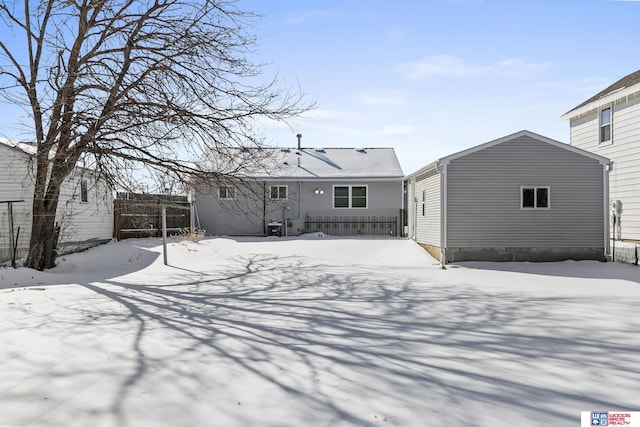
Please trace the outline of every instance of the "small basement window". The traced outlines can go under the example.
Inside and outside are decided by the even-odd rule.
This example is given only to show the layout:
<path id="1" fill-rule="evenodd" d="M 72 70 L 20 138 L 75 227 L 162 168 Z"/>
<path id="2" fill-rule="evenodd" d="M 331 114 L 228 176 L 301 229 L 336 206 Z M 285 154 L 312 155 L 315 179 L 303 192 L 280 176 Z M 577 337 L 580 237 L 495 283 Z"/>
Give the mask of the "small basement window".
<path id="1" fill-rule="evenodd" d="M 521 187 L 521 209 L 550 209 L 550 187 Z"/>

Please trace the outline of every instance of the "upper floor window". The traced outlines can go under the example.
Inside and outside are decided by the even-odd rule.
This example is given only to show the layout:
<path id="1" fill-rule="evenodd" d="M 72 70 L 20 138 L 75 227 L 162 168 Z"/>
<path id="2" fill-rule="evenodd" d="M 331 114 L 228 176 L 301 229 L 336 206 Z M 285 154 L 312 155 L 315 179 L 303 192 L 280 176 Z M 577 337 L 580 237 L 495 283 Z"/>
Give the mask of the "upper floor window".
<path id="1" fill-rule="evenodd" d="M 235 188 L 227 186 L 220 186 L 218 190 L 219 190 L 219 198 L 222 199 L 234 199 L 235 197 Z"/>
<path id="2" fill-rule="evenodd" d="M 270 198 L 273 199 L 287 199 L 288 195 L 288 189 L 286 185 L 284 186 L 271 186 L 270 189 Z"/>
<path id="3" fill-rule="evenodd" d="M 334 186 L 334 208 L 367 208 L 367 186 Z"/>
<path id="4" fill-rule="evenodd" d="M 81 202 L 88 202 L 88 183 L 86 179 L 82 179 L 80 183 L 80 198 Z"/>
<path id="5" fill-rule="evenodd" d="M 550 187 L 521 187 L 521 209 L 550 209 Z"/>
<path id="6" fill-rule="evenodd" d="M 601 108 L 599 115 L 599 143 L 607 143 L 611 142 L 612 138 L 612 107 Z"/>

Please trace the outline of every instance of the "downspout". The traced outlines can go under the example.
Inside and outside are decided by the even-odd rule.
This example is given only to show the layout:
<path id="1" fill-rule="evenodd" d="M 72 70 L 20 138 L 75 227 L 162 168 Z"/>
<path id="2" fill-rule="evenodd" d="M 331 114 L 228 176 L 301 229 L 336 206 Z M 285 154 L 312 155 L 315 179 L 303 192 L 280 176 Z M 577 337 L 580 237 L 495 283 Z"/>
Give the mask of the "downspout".
<path id="1" fill-rule="evenodd" d="M 440 175 L 441 182 L 440 183 L 440 213 L 441 217 L 440 226 L 440 260 L 441 268 L 445 270 L 446 260 L 446 252 L 447 238 L 446 234 L 447 226 L 447 178 L 446 169 L 447 163 L 442 164 L 439 160 L 436 164 L 436 170 Z"/>
<path id="2" fill-rule="evenodd" d="M 266 237 L 267 234 L 266 217 L 266 183 L 267 182 L 263 181 L 263 229 L 263 233 Z"/>
<path id="3" fill-rule="evenodd" d="M 413 178 L 412 190 L 411 195 L 412 195 L 413 209 L 413 225 L 412 236 L 413 240 L 417 242 L 417 225 L 418 209 L 417 188 L 417 179 Z"/>
<path id="4" fill-rule="evenodd" d="M 613 162 L 603 164 L 603 196 L 604 233 L 604 254 L 606 258 L 611 256 L 610 241 L 610 216 L 609 197 L 610 199 L 609 190 L 609 176 L 613 168 Z M 614 240 L 615 238 L 615 228 L 614 231 Z"/>
<path id="5" fill-rule="evenodd" d="M 299 220 L 303 221 L 302 208 L 302 181 L 298 181 L 299 190 L 298 191 L 298 216 Z M 303 223 L 303 229 L 304 227 L 304 221 Z"/>

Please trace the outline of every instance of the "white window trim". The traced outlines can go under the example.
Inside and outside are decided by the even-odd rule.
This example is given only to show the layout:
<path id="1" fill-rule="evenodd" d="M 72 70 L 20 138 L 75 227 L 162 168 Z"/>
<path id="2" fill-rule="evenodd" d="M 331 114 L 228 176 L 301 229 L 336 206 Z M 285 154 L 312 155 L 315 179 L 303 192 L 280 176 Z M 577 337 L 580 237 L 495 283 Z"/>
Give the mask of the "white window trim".
<path id="1" fill-rule="evenodd" d="M 235 198 L 236 190 L 235 192 L 235 187 L 227 186 L 219 186 L 218 189 L 218 193 L 219 199 L 224 200 L 234 200 Z M 221 191 L 223 187 L 224 188 L 226 189 L 226 196 L 222 197 Z M 232 197 L 228 197 L 229 193 L 230 189 L 232 193 Z"/>
<path id="2" fill-rule="evenodd" d="M 598 121 L 597 138 L 599 146 L 605 146 L 613 144 L 613 127 L 614 113 L 613 104 L 608 104 L 603 106 L 598 109 Z M 607 109 L 611 110 L 610 111 L 610 119 L 608 124 L 609 126 L 609 139 L 604 141 L 600 141 L 601 131 L 603 126 L 602 121 L 602 111 Z"/>
<path id="3" fill-rule="evenodd" d="M 342 185 L 336 184 L 338 185 L 333 185 L 332 200 L 332 205 L 333 209 L 337 209 L 341 210 L 348 209 L 369 209 L 369 190 L 367 184 L 348 184 Z M 365 199 L 366 207 L 352 207 L 352 187 L 365 187 L 366 191 L 366 201 Z M 336 187 L 348 187 L 348 207 L 335 207 L 335 191 Z"/>
<path id="4" fill-rule="evenodd" d="M 288 185 L 270 185 L 269 188 L 269 196 L 270 200 L 288 200 L 289 196 Z M 285 196 L 284 198 L 280 197 L 275 197 L 277 198 L 272 197 L 272 188 L 274 188 L 275 187 L 280 188 L 284 187 L 285 189 Z"/>
<path id="5" fill-rule="evenodd" d="M 535 210 L 551 210 L 551 186 L 528 185 L 524 185 L 520 187 L 520 210 L 530 211 Z M 523 189 L 534 189 L 534 207 L 523 207 Z M 548 205 L 547 207 L 537 207 L 537 189 L 547 189 Z"/>

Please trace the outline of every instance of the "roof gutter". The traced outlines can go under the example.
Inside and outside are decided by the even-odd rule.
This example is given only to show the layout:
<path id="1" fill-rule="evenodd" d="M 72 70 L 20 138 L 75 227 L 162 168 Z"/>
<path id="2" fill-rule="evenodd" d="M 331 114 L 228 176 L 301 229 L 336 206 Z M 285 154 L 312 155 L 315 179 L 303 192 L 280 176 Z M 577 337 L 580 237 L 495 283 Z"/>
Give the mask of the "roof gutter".
<path id="1" fill-rule="evenodd" d="M 584 105 L 575 108 L 560 116 L 561 120 L 573 119 L 581 117 L 589 114 L 608 104 L 612 104 L 616 105 L 621 103 L 625 103 L 636 98 L 640 97 L 640 83 L 634 85 L 616 90 L 598 99 Z"/>

